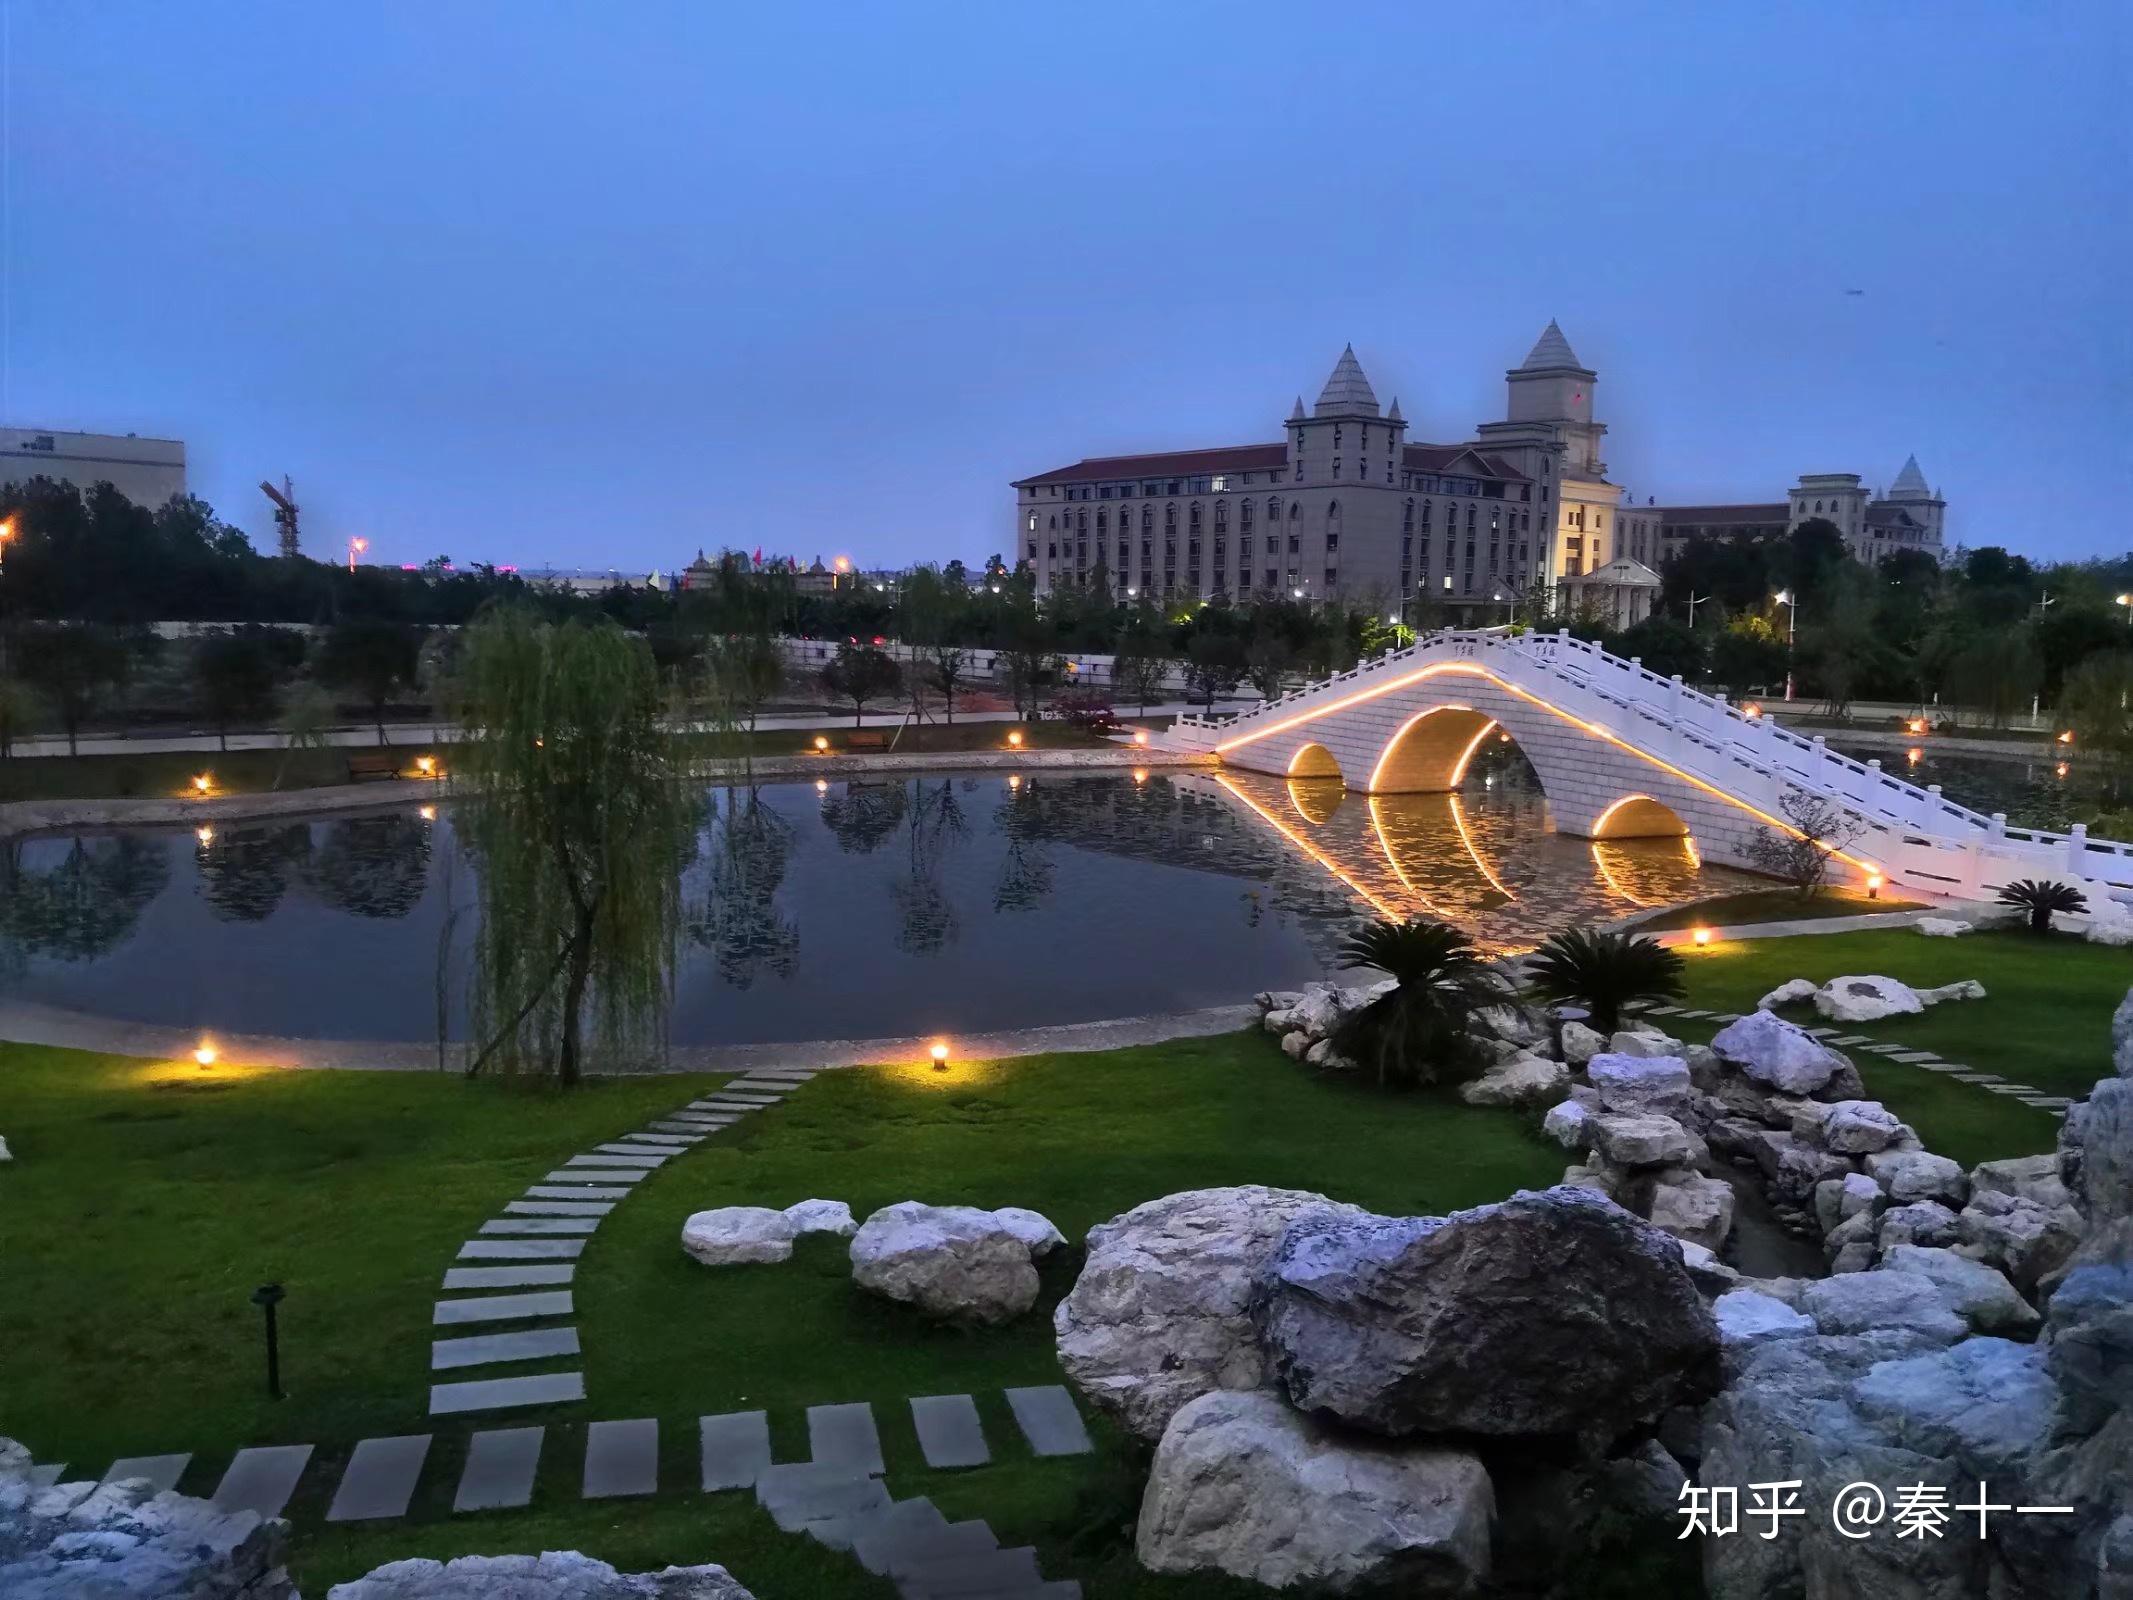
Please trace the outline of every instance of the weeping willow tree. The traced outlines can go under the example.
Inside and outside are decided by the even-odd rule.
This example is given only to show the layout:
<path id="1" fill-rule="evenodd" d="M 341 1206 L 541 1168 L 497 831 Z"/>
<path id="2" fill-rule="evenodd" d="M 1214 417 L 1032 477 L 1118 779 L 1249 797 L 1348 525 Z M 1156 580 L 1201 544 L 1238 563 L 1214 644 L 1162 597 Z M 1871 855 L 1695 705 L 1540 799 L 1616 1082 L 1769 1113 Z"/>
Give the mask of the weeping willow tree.
<path id="1" fill-rule="evenodd" d="M 454 825 L 478 866 L 480 926 L 471 975 L 471 1077 L 493 1061 L 501 1072 L 552 1073 L 566 1086 L 578 1082 L 587 1049 L 612 1067 L 645 1057 L 657 1046 L 670 994 L 681 903 L 680 874 L 695 835 L 697 808 L 658 722 L 660 687 L 649 647 L 611 623 L 550 625 L 519 609 L 486 614 L 465 635 L 455 689 L 462 739 L 454 754 L 455 778 L 472 792 L 455 808 Z"/>

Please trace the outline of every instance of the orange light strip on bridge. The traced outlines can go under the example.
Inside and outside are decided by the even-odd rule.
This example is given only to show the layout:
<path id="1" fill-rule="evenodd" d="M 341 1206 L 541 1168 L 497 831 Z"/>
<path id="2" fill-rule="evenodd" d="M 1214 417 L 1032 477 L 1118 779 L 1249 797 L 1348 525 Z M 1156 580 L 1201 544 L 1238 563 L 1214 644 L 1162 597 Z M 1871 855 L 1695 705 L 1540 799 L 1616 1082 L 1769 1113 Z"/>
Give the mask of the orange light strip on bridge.
<path id="1" fill-rule="evenodd" d="M 1405 675 L 1389 684 L 1356 693 L 1319 709 L 1287 718 L 1272 726 L 1215 745 L 1217 755 L 1442 674 L 1483 678 L 1505 691 L 1610 744 L 1751 815 L 1771 827 L 1795 837 L 1804 837 L 1800 830 L 1633 744 L 1595 723 L 1584 721 L 1482 667 L 1463 663 L 1439 663 Z M 1838 849 L 1830 853 L 1867 874 L 1882 870 L 1868 862 Z"/>
<path id="2" fill-rule="evenodd" d="M 1402 887 L 1429 911 L 1440 919 L 1448 922 L 1456 920 L 1421 890 L 1412 880 L 1398 861 L 1385 830 L 1379 808 L 1379 797 L 1371 793 L 1366 798 L 1368 813 L 1382 852 Z"/>
<path id="3" fill-rule="evenodd" d="M 1400 743 L 1417 725 L 1431 716 L 1450 711 L 1462 711 L 1477 715 L 1471 706 L 1448 704 L 1430 708 L 1408 719 L 1387 743 L 1372 771 L 1368 785 L 1369 792 L 1377 792 L 1387 764 Z M 1455 775 L 1451 781 L 1455 785 L 1459 780 Z"/>
<path id="4" fill-rule="evenodd" d="M 1290 842 L 1300 849 L 1347 887 L 1360 896 L 1382 915 L 1396 923 L 1408 920 L 1402 911 L 1384 901 L 1350 876 L 1306 839 L 1287 826 L 1221 772 L 1211 774 L 1216 781 Z"/>
<path id="5" fill-rule="evenodd" d="M 1461 840 L 1470 856 L 1487 881 L 1508 899 L 1516 902 L 1517 896 L 1488 867 L 1474 843 L 1464 820 L 1460 797 L 1455 793 L 1449 796 L 1452 817 Z"/>

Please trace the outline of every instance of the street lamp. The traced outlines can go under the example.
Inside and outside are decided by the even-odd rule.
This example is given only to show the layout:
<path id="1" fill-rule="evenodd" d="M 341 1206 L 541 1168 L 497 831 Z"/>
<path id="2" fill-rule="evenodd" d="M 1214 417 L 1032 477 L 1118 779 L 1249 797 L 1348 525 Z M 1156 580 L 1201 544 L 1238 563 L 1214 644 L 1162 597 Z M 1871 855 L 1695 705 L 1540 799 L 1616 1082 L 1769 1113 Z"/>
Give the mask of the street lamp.
<path id="1" fill-rule="evenodd" d="M 2127 620 L 2129 627 L 2133 627 L 2133 593 L 2122 593 L 2115 597 L 2115 603 L 2127 610 Z M 9 525 L 0 524 L 0 541 L 4 541 Z"/>
<path id="2" fill-rule="evenodd" d="M 354 572 L 358 556 L 366 552 L 369 547 L 368 539 L 360 537 L 352 537 L 348 542 L 348 567 L 350 574 Z"/>
<path id="3" fill-rule="evenodd" d="M 4 570 L 4 560 L 8 544 L 16 537 L 17 529 L 16 518 L 12 515 L 4 519 L 0 519 L 0 570 Z"/>
<path id="4" fill-rule="evenodd" d="M 1789 703 L 1795 698 L 1793 655 L 1796 633 L 1797 606 L 1794 592 L 1788 588 L 1777 592 L 1774 601 L 1787 607 L 1788 613 L 1788 630 L 1787 637 L 1788 661 L 1784 692 L 1784 700 Z"/>

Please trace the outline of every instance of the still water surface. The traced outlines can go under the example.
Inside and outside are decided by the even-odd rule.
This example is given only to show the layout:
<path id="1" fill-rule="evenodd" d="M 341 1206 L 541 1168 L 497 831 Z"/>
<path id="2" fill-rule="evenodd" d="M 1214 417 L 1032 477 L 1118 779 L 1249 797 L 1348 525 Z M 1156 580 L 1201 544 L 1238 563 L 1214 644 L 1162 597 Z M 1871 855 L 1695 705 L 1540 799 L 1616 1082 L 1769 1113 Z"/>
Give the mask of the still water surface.
<path id="1" fill-rule="evenodd" d="M 710 791 L 686 890 L 670 1032 L 676 1045 L 739 1043 L 1037 1026 L 1227 1003 L 1324 974 L 1340 937 L 1358 915 L 1431 915 L 1458 923 L 1491 948 L 1517 948 L 1558 927 L 1739 886 L 1743 875 L 1700 867 L 1682 840 L 1594 845 L 1554 834 L 1524 762 L 1508 747 L 1476 767 L 1463 794 L 1374 798 L 1251 775 L 930 775 L 883 783 L 777 784 Z M 476 897 L 472 869 L 443 808 L 429 818 L 409 807 L 325 819 L 218 827 L 204 840 L 185 830 L 129 830 L 38 838 L 0 847 L 0 994 L 138 1021 L 235 1032 L 420 1041 L 457 1035 Z"/>

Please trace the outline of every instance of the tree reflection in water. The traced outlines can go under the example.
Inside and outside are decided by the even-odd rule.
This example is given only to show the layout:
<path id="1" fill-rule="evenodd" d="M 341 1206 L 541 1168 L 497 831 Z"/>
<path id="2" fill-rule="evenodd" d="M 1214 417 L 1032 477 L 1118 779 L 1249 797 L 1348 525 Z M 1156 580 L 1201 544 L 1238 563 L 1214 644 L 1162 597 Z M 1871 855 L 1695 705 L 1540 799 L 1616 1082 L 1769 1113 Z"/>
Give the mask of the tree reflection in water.
<path id="1" fill-rule="evenodd" d="M 348 818 L 325 826 L 322 841 L 311 848 L 300 863 L 303 885 L 322 902 L 356 915 L 385 919 L 404 918 L 419 903 L 427 883 L 431 848 L 429 828 L 418 816 L 402 812 Z"/>
<path id="2" fill-rule="evenodd" d="M 215 916 L 225 921 L 262 922 L 276 909 L 288 888 L 293 872 L 310 854 L 311 834 L 307 824 L 273 827 L 257 826 L 210 830 L 194 853 L 200 893 Z"/>
<path id="3" fill-rule="evenodd" d="M 132 935 L 145 908 L 163 892 L 170 878 L 170 840 L 153 834 L 92 837 L 75 836 L 56 864 L 40 869 L 25 864 L 34 851 L 28 841 L 14 840 L 0 850 L 0 968 L 18 972 L 29 958 L 41 957 L 71 962 L 93 961 L 114 949 Z"/>
<path id="4" fill-rule="evenodd" d="M 703 899 L 693 913 L 685 912 L 685 930 L 691 941 L 712 952 L 719 976 L 734 988 L 747 990 L 761 974 L 788 979 L 796 968 L 800 939 L 798 925 L 780 914 L 774 902 L 796 844 L 792 826 L 753 789 L 727 789 L 722 815 L 712 801 L 714 837 L 708 855 L 708 885 Z"/>
<path id="5" fill-rule="evenodd" d="M 948 851 L 963 839 L 968 829 L 952 779 L 941 779 L 935 786 L 916 779 L 911 782 L 906 813 L 908 828 L 908 866 L 906 875 L 890 884 L 900 917 L 895 942 L 898 948 L 910 954 L 933 954 L 954 942 L 961 930 L 955 908 L 940 879 L 940 868 Z"/>
<path id="6" fill-rule="evenodd" d="M 1026 911 L 1034 909 L 1053 891 L 1056 865 L 1042 847 L 1045 840 L 1060 832 L 1051 796 L 1034 782 L 1026 779 L 1019 783 L 1011 782 L 1004 798 L 995 811 L 995 826 L 1007 845 L 992 900 L 995 911 Z"/>
<path id="7" fill-rule="evenodd" d="M 822 821 L 845 852 L 860 855 L 870 854 L 893 836 L 902 821 L 907 803 L 903 785 L 852 781 L 845 784 L 842 791 L 825 798 L 821 804 Z"/>

